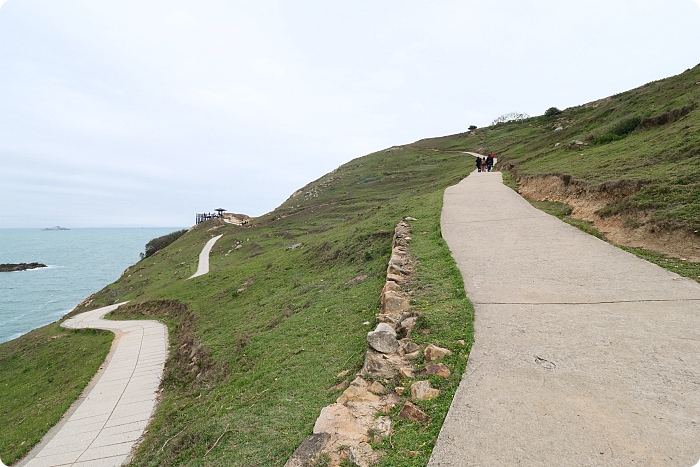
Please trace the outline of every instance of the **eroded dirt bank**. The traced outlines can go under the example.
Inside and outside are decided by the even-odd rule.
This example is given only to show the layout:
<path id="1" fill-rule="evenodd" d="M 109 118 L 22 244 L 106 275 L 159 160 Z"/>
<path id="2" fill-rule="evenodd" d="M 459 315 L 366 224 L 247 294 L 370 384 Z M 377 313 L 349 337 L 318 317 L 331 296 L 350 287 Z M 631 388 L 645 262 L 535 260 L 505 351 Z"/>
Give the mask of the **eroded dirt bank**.
<path id="1" fill-rule="evenodd" d="M 650 213 L 639 213 L 601 217 L 597 212 L 611 203 L 633 194 L 641 188 L 643 182 L 629 181 L 606 183 L 595 186 L 574 179 L 568 175 L 544 175 L 540 176 L 521 176 L 518 181 L 518 191 L 526 199 L 540 201 L 556 201 L 568 204 L 573 207 L 572 217 L 593 222 L 596 228 L 605 234 L 607 240 L 613 243 L 635 248 L 641 248 L 696 262 L 700 261 L 700 238 L 684 231 L 660 229 L 652 223 Z"/>

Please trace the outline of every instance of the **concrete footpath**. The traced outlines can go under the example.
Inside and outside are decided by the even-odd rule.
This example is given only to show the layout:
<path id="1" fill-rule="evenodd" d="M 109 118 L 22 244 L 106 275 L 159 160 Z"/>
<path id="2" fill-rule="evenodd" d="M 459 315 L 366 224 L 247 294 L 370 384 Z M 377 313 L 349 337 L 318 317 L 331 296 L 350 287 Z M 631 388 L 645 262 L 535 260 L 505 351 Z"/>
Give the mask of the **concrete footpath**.
<path id="1" fill-rule="evenodd" d="M 119 467 L 127 458 L 134 444 L 141 436 L 150 419 L 156 405 L 157 393 L 168 351 L 168 335 L 166 326 L 156 321 L 110 321 L 101 319 L 105 314 L 117 308 L 121 303 L 79 314 L 61 324 L 68 329 L 94 328 L 113 331 L 116 335 L 110 352 L 100 370 L 62 419 L 17 466 L 38 467 L 78 466 L 83 467 Z"/>
<path id="2" fill-rule="evenodd" d="M 474 173 L 445 192 L 441 230 L 463 275 L 466 291 L 475 307 L 475 341 L 466 370 L 428 465 L 435 467 L 480 466 L 695 466 L 700 456 L 700 284 L 642 260 L 535 209 L 515 192 L 502 184 L 501 173 Z"/>
<path id="3" fill-rule="evenodd" d="M 198 267 L 196 271 L 189 279 L 191 279 L 203 275 L 207 274 L 209 271 L 209 256 L 214 244 L 224 235 L 222 234 L 208 240 L 204 247 L 199 256 Z"/>

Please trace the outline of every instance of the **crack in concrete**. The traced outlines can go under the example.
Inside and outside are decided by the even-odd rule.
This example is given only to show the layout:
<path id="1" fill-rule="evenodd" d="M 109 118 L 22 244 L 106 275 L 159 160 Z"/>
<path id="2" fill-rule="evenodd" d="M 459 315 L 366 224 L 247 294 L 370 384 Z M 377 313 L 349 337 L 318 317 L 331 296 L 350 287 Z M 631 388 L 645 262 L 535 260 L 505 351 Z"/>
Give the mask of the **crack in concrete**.
<path id="1" fill-rule="evenodd" d="M 441 224 L 445 226 L 458 225 L 464 225 L 485 223 L 502 222 L 518 220 L 528 220 L 532 219 L 537 220 L 541 219 L 542 215 L 532 215 L 534 216 L 519 217 L 499 219 L 493 219 L 481 220 L 458 222 L 444 222 Z"/>
<path id="2" fill-rule="evenodd" d="M 629 300 L 594 301 L 580 302 L 480 302 L 472 301 L 472 304 L 477 305 L 586 305 L 609 304 L 634 303 L 672 302 L 700 302 L 700 298 L 696 299 L 690 298 L 685 299 L 651 299 Z"/>

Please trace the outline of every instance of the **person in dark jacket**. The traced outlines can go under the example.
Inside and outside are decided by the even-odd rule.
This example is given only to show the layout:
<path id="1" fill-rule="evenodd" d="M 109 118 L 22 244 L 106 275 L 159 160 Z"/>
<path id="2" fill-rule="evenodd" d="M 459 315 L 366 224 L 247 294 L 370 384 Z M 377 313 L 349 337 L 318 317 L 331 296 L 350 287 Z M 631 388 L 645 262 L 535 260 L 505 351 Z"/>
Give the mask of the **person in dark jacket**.
<path id="1" fill-rule="evenodd" d="M 494 155 L 493 153 L 489 153 L 486 160 L 488 173 L 489 172 L 490 172 L 493 166 L 494 162 Z"/>
<path id="2" fill-rule="evenodd" d="M 479 173 L 480 172 L 482 171 L 482 161 L 480 157 L 476 157 L 476 167 Z"/>

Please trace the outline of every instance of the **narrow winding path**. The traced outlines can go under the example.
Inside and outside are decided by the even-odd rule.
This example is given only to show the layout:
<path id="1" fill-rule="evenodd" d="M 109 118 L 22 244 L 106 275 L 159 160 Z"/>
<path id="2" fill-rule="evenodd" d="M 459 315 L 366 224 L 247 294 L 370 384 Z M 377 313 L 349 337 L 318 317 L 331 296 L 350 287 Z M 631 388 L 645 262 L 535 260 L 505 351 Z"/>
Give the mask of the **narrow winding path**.
<path id="1" fill-rule="evenodd" d="M 196 271 L 189 279 L 190 279 L 209 273 L 209 256 L 212 249 L 214 245 L 223 235 L 223 234 L 212 238 L 206 243 L 204 247 L 199 256 L 198 267 Z"/>
<path id="2" fill-rule="evenodd" d="M 100 369 L 78 399 L 59 422 L 44 437 L 23 460 L 17 463 L 16 467 L 119 467 L 127 460 L 135 443 L 143 434 L 157 403 L 157 394 L 168 352 L 168 329 L 161 322 L 145 320 L 123 321 L 112 321 L 103 319 L 104 315 L 124 304 L 120 303 L 79 314 L 60 324 L 67 329 L 100 329 L 115 332 L 115 338 L 109 353 Z M 192 278 L 209 273 L 209 253 L 220 235 L 208 240 L 199 256 L 198 268 Z"/>
<path id="3" fill-rule="evenodd" d="M 105 314 L 116 309 L 121 303 L 79 314 L 63 323 L 63 327 L 70 329 L 92 328 L 112 331 L 116 335 L 111 349 L 101 369 L 61 421 L 43 439 L 18 466 L 37 467 L 77 466 L 84 467 L 119 467 L 127 458 L 134 444 L 141 436 L 156 406 L 157 393 L 168 351 L 168 335 L 166 326 L 156 321 L 112 321 L 101 319 Z"/>
<path id="4" fill-rule="evenodd" d="M 700 457 L 700 284 L 639 259 L 536 209 L 516 193 L 502 184 L 501 173 L 474 173 L 445 192 L 441 229 L 463 276 L 467 295 L 475 305 L 475 341 L 467 367 L 429 463 L 431 467 L 486 466 L 694 466 Z"/>

